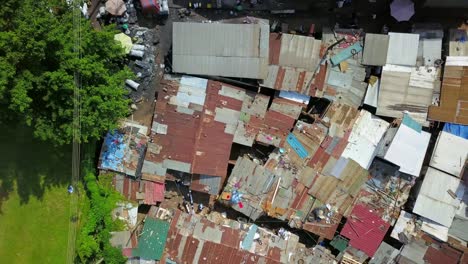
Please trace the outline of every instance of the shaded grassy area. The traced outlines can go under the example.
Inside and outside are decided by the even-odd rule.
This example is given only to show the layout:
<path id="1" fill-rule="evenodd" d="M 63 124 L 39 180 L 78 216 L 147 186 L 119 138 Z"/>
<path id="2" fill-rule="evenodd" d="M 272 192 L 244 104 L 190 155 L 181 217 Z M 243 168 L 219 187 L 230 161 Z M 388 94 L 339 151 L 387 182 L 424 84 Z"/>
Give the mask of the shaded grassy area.
<path id="1" fill-rule="evenodd" d="M 0 185 L 0 260 L 10 263 L 65 263 L 66 259 L 69 221 L 70 217 L 69 213 L 70 197 L 66 190 L 71 178 L 71 147 L 55 148 L 48 144 L 34 139 L 31 130 L 23 126 L 8 126 L 0 123 Z"/>

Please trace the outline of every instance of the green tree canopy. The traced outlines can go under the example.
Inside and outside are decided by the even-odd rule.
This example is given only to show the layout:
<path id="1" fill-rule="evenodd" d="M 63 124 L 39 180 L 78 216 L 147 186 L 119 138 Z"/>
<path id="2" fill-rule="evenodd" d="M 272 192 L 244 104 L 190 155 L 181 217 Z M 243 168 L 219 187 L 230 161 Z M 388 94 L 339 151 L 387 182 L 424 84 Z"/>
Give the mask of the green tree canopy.
<path id="1" fill-rule="evenodd" d="M 128 101 L 125 97 L 127 92 L 123 87 L 125 79 L 131 77 L 132 73 L 124 66 L 122 49 L 114 40 L 115 29 L 107 28 L 96 32 L 87 20 L 80 18 L 80 38 L 74 28 L 72 10 L 66 7 L 55 8 L 50 0 L 28 0 L 18 1 L 7 0 L 5 9 L 0 12 L 4 16 L 0 21 L 0 106 L 4 116 L 18 118 L 34 128 L 34 133 L 36 137 L 59 144 L 66 144 L 72 142 L 73 130 L 73 113 L 75 80 L 74 75 L 75 71 L 80 71 L 81 121 L 81 141 L 86 142 L 100 137 L 105 131 L 115 128 L 119 120 L 128 114 Z M 74 49 L 78 40 L 81 57 L 78 57 Z"/>

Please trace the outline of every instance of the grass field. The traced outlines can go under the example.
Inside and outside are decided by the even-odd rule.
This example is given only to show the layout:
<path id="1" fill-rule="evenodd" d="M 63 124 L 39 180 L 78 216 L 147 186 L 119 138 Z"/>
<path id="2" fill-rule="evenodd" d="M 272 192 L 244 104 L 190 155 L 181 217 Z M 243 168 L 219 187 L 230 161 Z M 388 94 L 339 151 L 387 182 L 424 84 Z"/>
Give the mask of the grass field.
<path id="1" fill-rule="evenodd" d="M 13 126 L 0 125 L 0 186 L 0 262 L 5 263 L 66 263 L 68 231 L 70 215 L 69 216 L 70 197 L 66 189 L 70 181 L 71 165 L 71 147 L 55 148 L 47 144 L 33 139 L 31 130 L 22 126 Z"/>

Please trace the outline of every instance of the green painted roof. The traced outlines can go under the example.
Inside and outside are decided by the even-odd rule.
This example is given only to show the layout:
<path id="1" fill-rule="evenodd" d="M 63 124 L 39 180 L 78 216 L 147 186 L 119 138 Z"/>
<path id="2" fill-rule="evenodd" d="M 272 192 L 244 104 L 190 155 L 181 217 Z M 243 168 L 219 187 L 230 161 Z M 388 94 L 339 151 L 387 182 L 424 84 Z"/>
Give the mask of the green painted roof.
<path id="1" fill-rule="evenodd" d="M 330 245 L 341 252 L 342 252 L 347 248 L 348 244 L 348 240 L 345 238 L 339 235 L 337 237 L 336 235 L 330 243 Z"/>
<path id="2" fill-rule="evenodd" d="M 167 237 L 170 225 L 168 222 L 153 218 L 147 217 L 141 234 L 138 243 L 138 248 L 133 251 L 133 256 L 141 258 L 147 260 L 160 260 L 164 251 Z"/>

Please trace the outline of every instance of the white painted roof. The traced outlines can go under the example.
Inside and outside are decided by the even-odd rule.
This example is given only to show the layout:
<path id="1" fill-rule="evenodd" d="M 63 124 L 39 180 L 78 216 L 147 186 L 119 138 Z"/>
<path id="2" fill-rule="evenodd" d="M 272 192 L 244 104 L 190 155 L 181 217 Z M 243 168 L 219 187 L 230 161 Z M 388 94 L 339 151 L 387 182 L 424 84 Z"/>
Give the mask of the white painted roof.
<path id="1" fill-rule="evenodd" d="M 389 43 L 387 55 L 387 64 L 391 64 L 411 66 L 415 66 L 418 52 L 419 40 L 419 34 L 396 33 L 390 32 L 389 35 Z"/>
<path id="2" fill-rule="evenodd" d="M 352 131 L 348 140 L 348 144 L 343 152 L 342 157 L 351 159 L 357 162 L 361 167 L 368 169 L 376 154 L 375 149 L 389 126 L 389 123 L 377 117 L 366 111 L 362 110 L 359 117 L 353 126 Z"/>
<path id="3" fill-rule="evenodd" d="M 444 131 L 441 131 L 439 135 L 434 151 L 431 158 L 430 165 L 431 166 L 438 169 L 450 174 L 456 177 L 460 177 L 461 172 L 465 163 L 468 153 L 468 140 L 463 138 Z"/>
<path id="4" fill-rule="evenodd" d="M 426 132 L 422 131 L 419 132 L 409 127 L 402 123 L 399 128 L 393 140 L 384 157 L 384 159 L 397 165 L 400 166 L 400 171 L 417 177 L 419 176 L 430 138 L 430 134 Z"/>
<path id="5" fill-rule="evenodd" d="M 460 187 L 460 180 L 448 174 L 433 168 L 429 167 L 427 171 L 413 210 L 413 212 L 436 222 L 449 228 L 451 224 L 460 204 L 460 200 L 454 198 L 448 193 L 448 189 L 455 193 Z"/>

